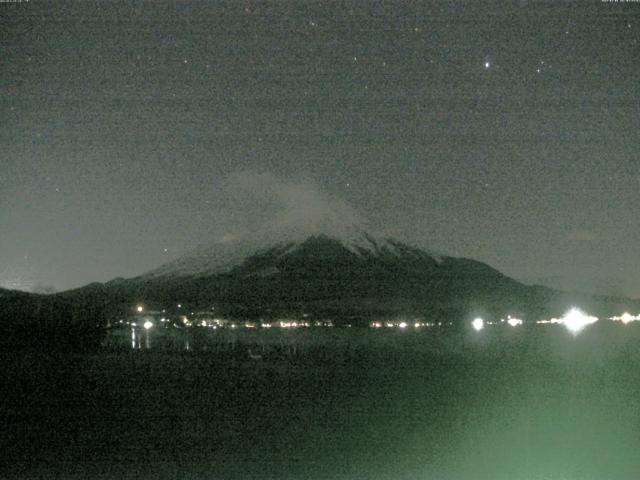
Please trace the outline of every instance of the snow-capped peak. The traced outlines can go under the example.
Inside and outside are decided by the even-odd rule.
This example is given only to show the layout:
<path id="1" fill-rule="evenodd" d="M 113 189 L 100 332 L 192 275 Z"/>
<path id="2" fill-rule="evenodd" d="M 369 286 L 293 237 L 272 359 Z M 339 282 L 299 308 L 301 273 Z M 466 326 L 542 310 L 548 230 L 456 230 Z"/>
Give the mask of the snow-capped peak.
<path id="1" fill-rule="evenodd" d="M 316 221 L 310 224 L 291 223 L 287 225 L 279 223 L 277 228 L 269 228 L 240 236 L 228 236 L 215 243 L 199 247 L 194 251 L 145 274 L 144 277 L 155 278 L 170 276 L 204 276 L 227 272 L 239 265 L 247 258 L 267 252 L 276 252 L 280 256 L 295 251 L 311 238 L 323 238 L 339 242 L 342 246 L 353 254 L 359 256 L 366 254 L 376 256 L 384 253 L 400 256 L 407 255 L 409 250 L 414 253 L 421 251 L 384 235 L 367 231 L 364 222 L 347 223 L 329 218 L 324 222 Z M 439 264 L 441 259 L 438 255 L 422 252 L 422 254 L 431 256 Z"/>

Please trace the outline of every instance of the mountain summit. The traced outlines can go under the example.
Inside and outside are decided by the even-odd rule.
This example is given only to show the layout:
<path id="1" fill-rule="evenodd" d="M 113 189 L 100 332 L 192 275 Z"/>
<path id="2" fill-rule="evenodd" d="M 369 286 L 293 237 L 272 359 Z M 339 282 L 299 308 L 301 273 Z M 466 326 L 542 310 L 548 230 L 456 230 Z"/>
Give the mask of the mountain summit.
<path id="1" fill-rule="evenodd" d="M 308 250 L 311 242 L 317 246 L 323 243 L 342 247 L 344 256 L 350 254 L 356 258 L 394 257 L 398 259 L 407 255 L 428 258 L 436 262 L 441 262 L 443 257 L 414 248 L 387 236 L 366 232 L 362 225 L 352 225 L 338 229 L 322 227 L 310 230 L 296 228 L 282 229 L 278 231 L 266 230 L 238 238 L 231 238 L 209 245 L 199 247 L 194 251 L 147 273 L 141 276 L 142 279 L 154 279 L 176 277 L 200 277 L 230 272 L 246 263 L 251 264 L 251 257 L 272 258 L 273 268 L 281 260 L 302 250 Z"/>

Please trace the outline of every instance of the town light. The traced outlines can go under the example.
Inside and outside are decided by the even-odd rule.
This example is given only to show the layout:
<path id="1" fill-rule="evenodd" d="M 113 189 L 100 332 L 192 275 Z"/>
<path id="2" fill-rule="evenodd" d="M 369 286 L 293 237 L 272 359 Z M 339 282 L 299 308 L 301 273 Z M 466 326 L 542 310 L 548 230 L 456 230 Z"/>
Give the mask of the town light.
<path id="1" fill-rule="evenodd" d="M 479 318 L 475 318 L 472 322 L 472 327 L 477 331 L 479 331 L 483 329 L 484 327 L 484 321 L 482 318 L 478 317 Z"/>
<path id="2" fill-rule="evenodd" d="M 631 322 L 636 321 L 640 319 L 640 315 L 636 316 L 634 316 L 627 312 L 625 312 L 619 317 L 614 317 L 613 320 L 617 320 L 622 322 L 625 325 Z"/>
<path id="3" fill-rule="evenodd" d="M 151 329 L 154 325 L 151 321 L 147 320 L 143 325 L 146 330 L 147 330 Z"/>
<path id="4" fill-rule="evenodd" d="M 509 325 L 513 327 L 518 326 L 523 324 L 523 320 L 509 316 L 507 322 Z"/>
<path id="5" fill-rule="evenodd" d="M 561 320 L 567 329 L 574 335 L 578 334 L 587 326 L 595 322 L 599 319 L 596 317 L 590 316 L 586 314 L 577 308 L 573 308 L 568 312 L 567 312 Z"/>
<path id="6" fill-rule="evenodd" d="M 142 305 L 138 305 L 136 308 L 136 310 L 138 313 L 142 313 L 144 311 L 144 307 Z"/>

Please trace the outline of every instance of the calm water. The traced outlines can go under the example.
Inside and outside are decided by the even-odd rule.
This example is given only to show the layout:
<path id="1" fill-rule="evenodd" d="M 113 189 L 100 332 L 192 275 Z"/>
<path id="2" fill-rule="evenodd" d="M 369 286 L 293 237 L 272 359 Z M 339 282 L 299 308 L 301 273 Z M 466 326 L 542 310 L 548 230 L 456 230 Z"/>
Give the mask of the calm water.
<path id="1" fill-rule="evenodd" d="M 595 326 L 574 338 L 559 327 L 485 330 L 481 332 L 436 330 L 413 332 L 342 329 L 287 331 L 135 331 L 112 331 L 102 353 L 84 356 L 35 354 L 4 355 L 2 373 L 4 427 L 1 446 L 9 463 L 1 472 L 3 478 L 133 478 L 450 479 L 636 479 L 640 470 L 640 330 L 635 326 Z"/>

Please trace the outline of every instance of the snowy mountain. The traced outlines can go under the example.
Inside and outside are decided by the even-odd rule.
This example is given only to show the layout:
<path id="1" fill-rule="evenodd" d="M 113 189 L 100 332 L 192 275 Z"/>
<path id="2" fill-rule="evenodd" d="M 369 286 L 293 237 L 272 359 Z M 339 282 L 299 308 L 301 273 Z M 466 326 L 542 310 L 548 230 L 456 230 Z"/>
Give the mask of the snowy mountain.
<path id="1" fill-rule="evenodd" d="M 420 250 L 388 237 L 370 233 L 360 228 L 352 228 L 329 234 L 324 230 L 318 230 L 311 233 L 295 230 L 280 232 L 267 231 L 239 238 L 235 238 L 200 247 L 193 252 L 168 263 L 139 277 L 147 280 L 174 277 L 200 277 L 225 273 L 242 266 L 244 262 L 252 257 L 266 257 L 283 258 L 300 250 L 312 239 L 324 239 L 341 245 L 344 249 L 355 257 L 362 258 L 389 256 L 400 258 L 408 256 L 429 258 L 436 263 L 442 262 L 443 256 Z"/>
<path id="2" fill-rule="evenodd" d="M 186 304 L 193 309 L 215 309 L 228 315 L 246 317 L 261 317 L 304 313 L 318 317 L 372 318 L 412 315 L 435 319 L 463 319 L 473 315 L 504 317 L 511 315 L 528 318 L 543 318 L 560 314 L 574 302 L 599 313 L 617 310 L 621 299 L 572 293 L 568 294 L 544 287 L 525 285 L 478 261 L 436 254 L 379 233 L 371 233 L 370 227 L 361 223 L 329 218 L 324 221 L 300 226 L 299 222 L 268 229 L 199 248 L 193 252 L 138 277 L 106 285 L 129 302 L 142 301 L 158 305 Z"/>
<path id="3" fill-rule="evenodd" d="M 597 316 L 606 316 L 640 308 L 640 303 L 628 299 L 562 292 L 545 287 L 525 285 L 478 261 L 435 254 L 382 234 L 372 232 L 369 226 L 340 218 L 326 218 L 320 221 L 311 223 L 280 222 L 273 227 L 206 246 L 137 277 L 113 280 L 104 284 L 94 283 L 81 288 L 56 294 L 3 299 L 0 294 L 0 309 L 7 321 L 19 324 L 46 323 L 55 318 L 57 324 L 91 325 L 97 319 L 112 320 L 130 314 L 133 305 L 143 303 L 151 310 L 166 310 L 167 314 L 179 315 L 187 311 L 215 311 L 217 315 L 243 319 L 278 318 L 303 315 L 309 318 L 329 318 L 337 322 L 366 324 L 369 320 L 401 317 L 464 323 L 478 315 L 487 318 L 503 318 L 510 315 L 526 319 L 558 317 L 574 304 Z"/>
<path id="4" fill-rule="evenodd" d="M 104 333 L 104 326 L 131 314 L 134 306 L 142 303 L 150 310 L 177 317 L 189 312 L 199 312 L 237 319 L 277 319 L 288 318 L 329 319 L 337 324 L 366 325 L 373 320 L 418 319 L 467 325 L 476 315 L 493 320 L 511 315 L 528 320 L 558 317 L 575 305 L 595 316 L 604 317 L 640 309 L 640 302 L 622 298 L 563 292 L 545 287 L 525 285 L 478 261 L 435 254 L 371 230 L 368 226 L 338 217 L 313 223 L 281 222 L 271 228 L 198 248 L 193 252 L 137 277 L 90 284 L 78 289 L 47 295 L 0 290 L 0 325 L 4 326 L 5 334 L 0 344 L 16 348 L 46 345 L 50 348 L 78 350 L 97 347 Z"/>
<path id="5" fill-rule="evenodd" d="M 337 315 L 369 317 L 373 315 L 424 314 L 446 316 L 455 311 L 459 316 L 468 311 L 493 311 L 499 302 L 494 297 L 517 296 L 525 287 L 488 266 L 476 261 L 445 256 L 426 251 L 387 236 L 368 232 L 362 224 L 348 225 L 329 223 L 307 228 L 273 229 L 199 248 L 195 251 L 138 277 L 117 284 L 112 287 L 134 291 L 137 299 L 164 305 L 179 303 L 205 309 L 214 304 L 218 310 L 246 316 L 259 316 L 305 312 L 320 316 Z M 517 299 L 508 303 L 520 312 L 524 307 L 523 302 Z"/>

